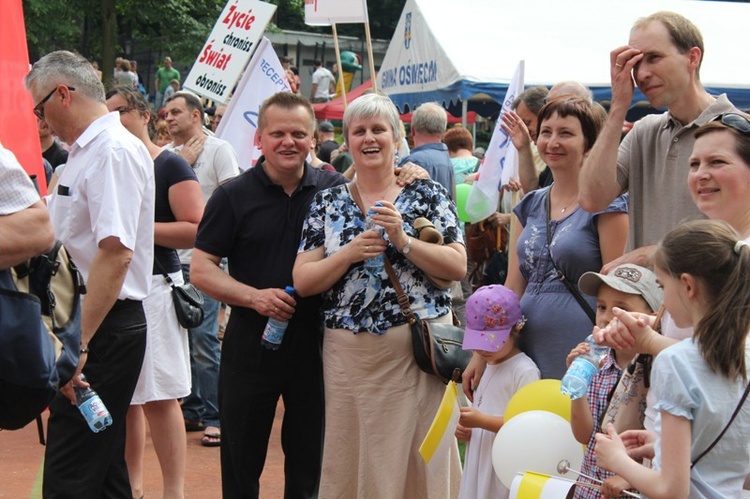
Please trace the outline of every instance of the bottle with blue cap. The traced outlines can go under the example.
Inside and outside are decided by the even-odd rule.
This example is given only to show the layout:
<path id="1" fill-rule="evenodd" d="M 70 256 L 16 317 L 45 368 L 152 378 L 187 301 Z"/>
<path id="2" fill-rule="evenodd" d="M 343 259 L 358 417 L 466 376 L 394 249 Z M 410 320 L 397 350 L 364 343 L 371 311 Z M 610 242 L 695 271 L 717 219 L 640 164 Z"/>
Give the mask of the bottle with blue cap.
<path id="1" fill-rule="evenodd" d="M 261 343 L 267 350 L 278 350 L 280 346 L 289 323 L 288 321 L 283 321 L 272 318 L 269 318 L 263 333 Z M 285 286 L 285 292 L 291 296 L 294 296 L 295 290 L 292 286 Z"/>

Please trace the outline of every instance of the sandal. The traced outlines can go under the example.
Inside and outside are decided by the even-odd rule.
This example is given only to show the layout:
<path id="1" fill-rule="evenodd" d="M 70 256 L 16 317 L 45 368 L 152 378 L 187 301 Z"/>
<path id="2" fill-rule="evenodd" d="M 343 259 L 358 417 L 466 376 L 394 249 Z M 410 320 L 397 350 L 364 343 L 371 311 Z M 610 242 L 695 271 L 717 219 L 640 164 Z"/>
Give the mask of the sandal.
<path id="1" fill-rule="evenodd" d="M 201 439 L 201 445 L 207 447 L 217 447 L 221 445 L 221 434 L 216 432 L 212 432 L 210 433 L 204 433 Z"/>
<path id="2" fill-rule="evenodd" d="M 201 421 L 188 419 L 184 419 L 186 431 L 189 432 L 205 431 L 205 425 Z"/>

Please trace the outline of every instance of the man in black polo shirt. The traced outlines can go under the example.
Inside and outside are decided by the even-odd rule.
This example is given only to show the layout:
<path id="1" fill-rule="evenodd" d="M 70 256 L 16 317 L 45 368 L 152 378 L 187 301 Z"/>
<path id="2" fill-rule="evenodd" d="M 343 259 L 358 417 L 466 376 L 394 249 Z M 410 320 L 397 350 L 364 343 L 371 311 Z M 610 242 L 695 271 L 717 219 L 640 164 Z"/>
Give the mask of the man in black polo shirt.
<path id="1" fill-rule="evenodd" d="M 342 175 L 311 167 L 305 160 L 310 149 L 315 123 L 313 110 L 306 99 L 290 93 L 278 93 L 266 100 L 260 109 L 258 127 L 263 155 L 256 167 L 218 188 L 208 202 L 198 233 L 191 266 L 191 281 L 205 293 L 232 306 L 232 313 L 223 341 L 219 382 L 219 394 L 222 435 L 221 453 L 223 498 L 258 497 L 259 485 L 278 398 L 283 395 L 285 408 L 282 442 L 286 457 L 286 497 L 316 497 L 320 473 L 323 427 L 323 396 L 321 351 L 322 340 L 321 297 L 293 298 L 284 292 L 284 287 L 292 285 L 292 270 L 303 224 L 313 197 L 319 190 L 346 182 Z M 261 346 L 261 335 L 269 318 L 291 321 L 278 351 L 268 350 Z M 219 268 L 221 257 L 228 257 L 229 275 Z"/>

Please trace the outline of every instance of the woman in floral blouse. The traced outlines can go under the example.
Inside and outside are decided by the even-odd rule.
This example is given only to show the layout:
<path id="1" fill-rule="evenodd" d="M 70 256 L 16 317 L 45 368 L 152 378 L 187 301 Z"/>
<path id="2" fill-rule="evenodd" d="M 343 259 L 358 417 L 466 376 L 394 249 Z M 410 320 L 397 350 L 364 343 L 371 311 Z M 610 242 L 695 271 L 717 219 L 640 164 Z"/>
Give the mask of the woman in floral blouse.
<path id="1" fill-rule="evenodd" d="M 385 270 L 368 270 L 363 261 L 383 255 L 391 262 L 416 315 L 450 323 L 450 291 L 435 288 L 424 274 L 458 281 L 466 273 L 466 255 L 458 225 L 456 209 L 444 187 L 430 180 L 419 180 L 403 188 L 397 185 L 394 170 L 395 151 L 398 145 L 398 111 L 387 97 L 371 94 L 356 99 L 344 114 L 343 133 L 356 165 L 357 179 L 352 183 L 319 192 L 314 200 L 303 233 L 294 273 L 294 286 L 301 296 L 324 292 L 325 333 L 323 351 L 326 409 L 326 427 L 320 497 L 417 497 L 444 498 L 456 497 L 461 476 L 456 445 L 433 459 L 441 463 L 428 469 L 417 451 L 440 404 L 444 386 L 438 379 L 419 370 L 413 357 L 409 327 L 400 311 L 395 292 Z M 427 217 L 443 235 L 444 246 L 419 241 L 413 223 L 417 217 Z M 366 229 L 366 216 L 351 192 L 360 194 L 365 211 L 372 211 L 376 229 Z"/>

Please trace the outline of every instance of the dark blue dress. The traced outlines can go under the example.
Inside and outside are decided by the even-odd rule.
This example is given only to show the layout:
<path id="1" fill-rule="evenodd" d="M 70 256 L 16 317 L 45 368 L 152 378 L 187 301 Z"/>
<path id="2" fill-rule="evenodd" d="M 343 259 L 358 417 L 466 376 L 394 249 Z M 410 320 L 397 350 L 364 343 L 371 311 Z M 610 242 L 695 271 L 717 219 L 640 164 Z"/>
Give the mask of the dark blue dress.
<path id="1" fill-rule="evenodd" d="M 597 225 L 597 216 L 602 213 L 628 213 L 627 196 L 619 196 L 605 211 L 592 214 L 579 207 L 562 219 L 551 222 L 551 250 L 547 251 L 547 216 L 545 202 L 551 186 L 528 193 L 513 211 L 524 227 L 517 243 L 518 261 L 521 273 L 528 283 L 521 299 L 521 307 L 527 322 L 520 336 L 520 347 L 538 366 L 543 378 L 561 379 L 566 370 L 565 359 L 569 352 L 592 332 L 592 323 L 570 292 L 556 275 L 554 266 L 550 259 L 550 253 L 557 265 L 571 282 L 577 283 L 581 275 L 588 271 L 600 271 L 602 263 Z M 596 297 L 585 296 L 595 311 Z"/>

